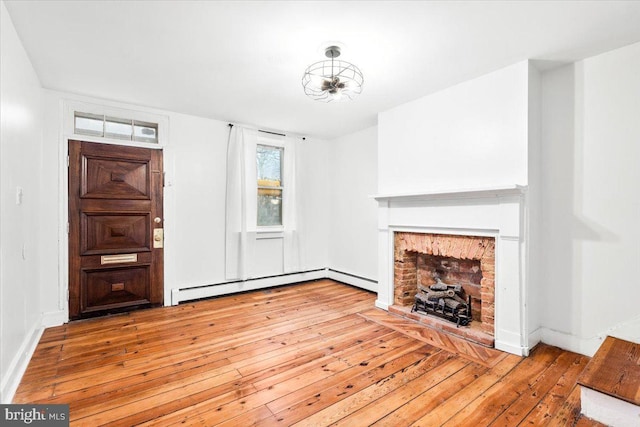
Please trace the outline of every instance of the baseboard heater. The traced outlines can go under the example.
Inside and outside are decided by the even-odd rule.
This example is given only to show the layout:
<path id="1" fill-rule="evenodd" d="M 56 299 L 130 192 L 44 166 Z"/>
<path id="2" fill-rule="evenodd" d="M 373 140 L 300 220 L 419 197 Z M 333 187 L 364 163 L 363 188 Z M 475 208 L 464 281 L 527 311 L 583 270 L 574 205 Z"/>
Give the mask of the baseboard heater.
<path id="1" fill-rule="evenodd" d="M 377 291 L 377 281 L 360 276 L 328 268 L 322 268 L 292 273 L 287 273 L 243 280 L 236 280 L 184 288 L 174 288 L 171 292 L 171 305 L 177 305 L 182 302 L 192 301 L 211 297 L 255 290 L 301 282 L 328 278 L 334 280 L 371 291 Z"/>

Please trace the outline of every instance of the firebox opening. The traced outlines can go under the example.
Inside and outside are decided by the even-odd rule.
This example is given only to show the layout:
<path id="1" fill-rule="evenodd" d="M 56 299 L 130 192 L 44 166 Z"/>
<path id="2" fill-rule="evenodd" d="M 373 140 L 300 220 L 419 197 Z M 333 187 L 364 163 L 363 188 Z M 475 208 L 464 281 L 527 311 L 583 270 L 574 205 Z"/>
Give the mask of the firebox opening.
<path id="1" fill-rule="evenodd" d="M 453 235 L 407 232 L 394 232 L 394 302 L 390 310 L 396 313 L 488 346 L 493 346 L 495 302 L 495 238 L 483 236 Z M 460 327 L 460 316 L 438 316 L 446 319 L 439 322 L 430 320 L 438 313 L 422 313 L 433 307 L 430 297 L 425 294 L 422 306 L 415 306 L 418 288 L 427 289 L 439 281 L 464 290 L 460 295 L 465 299 L 471 298 L 471 321 Z M 438 302 L 439 306 L 447 305 L 450 309 L 453 304 L 445 299 Z M 468 319 L 468 311 L 465 315 Z"/>
<path id="2" fill-rule="evenodd" d="M 481 321 L 481 285 L 482 273 L 480 264 L 480 260 L 464 260 L 447 257 L 422 254 L 416 254 L 417 258 L 417 283 L 424 287 L 428 287 L 435 284 L 440 279 L 443 283 L 451 285 L 461 285 L 465 295 L 471 296 L 471 309 L 473 321 Z"/>

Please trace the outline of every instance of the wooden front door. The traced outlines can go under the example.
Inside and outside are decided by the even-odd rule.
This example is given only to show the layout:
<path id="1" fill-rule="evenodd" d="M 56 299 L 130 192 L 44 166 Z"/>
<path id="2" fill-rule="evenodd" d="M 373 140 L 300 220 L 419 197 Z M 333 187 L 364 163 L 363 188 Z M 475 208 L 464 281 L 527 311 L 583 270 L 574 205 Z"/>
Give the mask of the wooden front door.
<path id="1" fill-rule="evenodd" d="M 160 305 L 163 301 L 163 193 L 162 150 L 75 141 L 71 140 L 69 146 L 69 312 L 71 320 L 97 314 L 143 306 Z"/>

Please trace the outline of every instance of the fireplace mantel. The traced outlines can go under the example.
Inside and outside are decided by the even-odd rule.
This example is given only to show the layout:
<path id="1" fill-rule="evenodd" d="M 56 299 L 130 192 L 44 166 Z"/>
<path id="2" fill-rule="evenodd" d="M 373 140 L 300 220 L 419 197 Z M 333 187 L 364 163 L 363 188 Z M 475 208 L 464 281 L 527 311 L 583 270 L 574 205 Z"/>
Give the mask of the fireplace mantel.
<path id="1" fill-rule="evenodd" d="M 527 187 L 515 184 L 514 185 L 478 188 L 455 189 L 447 190 L 436 190 L 406 193 L 381 194 L 370 196 L 377 201 L 388 201 L 392 202 L 442 200 L 468 199 L 485 198 L 495 198 L 522 194 L 526 192 Z"/>
<path id="2" fill-rule="evenodd" d="M 440 190 L 407 193 L 381 194 L 372 196 L 378 203 L 378 281 L 378 297 L 375 305 L 387 311 L 393 303 L 394 233 L 401 232 L 424 233 L 492 237 L 496 241 L 495 274 L 495 348 L 525 356 L 536 343 L 536 337 L 530 338 L 527 312 L 528 260 L 528 231 L 527 186 L 510 185 L 470 189 Z"/>

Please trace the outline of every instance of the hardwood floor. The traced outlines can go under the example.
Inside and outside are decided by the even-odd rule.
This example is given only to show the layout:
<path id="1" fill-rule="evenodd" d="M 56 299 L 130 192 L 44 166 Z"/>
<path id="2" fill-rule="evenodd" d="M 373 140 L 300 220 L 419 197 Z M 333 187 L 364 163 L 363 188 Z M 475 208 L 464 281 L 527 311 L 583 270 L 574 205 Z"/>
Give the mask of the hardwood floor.
<path id="1" fill-rule="evenodd" d="M 600 426 L 596 422 L 580 417 L 578 377 L 589 358 L 541 344 L 526 359 L 479 346 L 414 324 L 374 307 L 375 294 L 341 284 L 324 280 L 109 317 L 75 322 L 45 330 L 15 397 L 14 403 L 69 403 L 71 425 L 156 426 L 182 425 L 261 426 L 289 425 L 304 426 L 412 426 L 542 426 Z"/>

